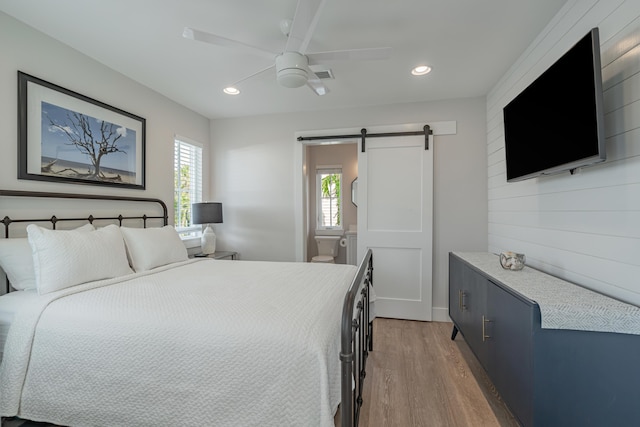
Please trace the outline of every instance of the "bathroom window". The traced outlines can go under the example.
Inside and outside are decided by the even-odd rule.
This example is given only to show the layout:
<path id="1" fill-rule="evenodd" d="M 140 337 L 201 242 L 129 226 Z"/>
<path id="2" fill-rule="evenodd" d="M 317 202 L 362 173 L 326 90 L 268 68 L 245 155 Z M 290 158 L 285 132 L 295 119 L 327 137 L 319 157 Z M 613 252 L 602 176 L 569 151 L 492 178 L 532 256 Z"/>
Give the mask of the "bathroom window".
<path id="1" fill-rule="evenodd" d="M 327 166 L 325 167 L 317 167 L 316 173 L 317 229 L 321 230 L 342 229 L 342 199 L 341 195 L 342 179 L 342 171 L 341 167 Z"/>
<path id="2" fill-rule="evenodd" d="M 191 221 L 191 203 L 202 202 L 202 145 L 194 141 L 189 140 L 185 138 L 176 136 L 174 143 L 174 197 L 175 227 L 182 237 L 192 237 L 199 233 L 202 228 L 198 225 L 193 225 Z"/>

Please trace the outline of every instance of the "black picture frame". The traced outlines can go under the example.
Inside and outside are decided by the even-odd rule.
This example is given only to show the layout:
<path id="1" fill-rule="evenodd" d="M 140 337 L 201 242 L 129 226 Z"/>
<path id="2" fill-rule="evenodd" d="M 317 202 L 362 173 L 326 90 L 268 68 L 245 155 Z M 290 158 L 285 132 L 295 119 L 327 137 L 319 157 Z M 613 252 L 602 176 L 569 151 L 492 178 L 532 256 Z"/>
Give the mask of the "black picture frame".
<path id="1" fill-rule="evenodd" d="M 18 179 L 107 186 L 145 190 L 145 156 L 146 120 L 136 115 L 25 73 L 18 70 Z"/>

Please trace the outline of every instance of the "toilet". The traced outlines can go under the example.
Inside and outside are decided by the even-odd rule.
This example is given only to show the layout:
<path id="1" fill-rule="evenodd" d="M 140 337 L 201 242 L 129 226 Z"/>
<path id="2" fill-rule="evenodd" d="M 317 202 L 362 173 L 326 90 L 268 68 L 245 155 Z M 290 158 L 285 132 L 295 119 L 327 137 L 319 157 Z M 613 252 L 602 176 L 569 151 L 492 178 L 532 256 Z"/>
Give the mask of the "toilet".
<path id="1" fill-rule="evenodd" d="M 320 236 L 316 235 L 315 239 L 317 243 L 318 251 L 318 255 L 312 257 L 311 262 L 318 263 L 335 263 L 335 257 L 338 252 L 338 247 L 341 236 Z"/>

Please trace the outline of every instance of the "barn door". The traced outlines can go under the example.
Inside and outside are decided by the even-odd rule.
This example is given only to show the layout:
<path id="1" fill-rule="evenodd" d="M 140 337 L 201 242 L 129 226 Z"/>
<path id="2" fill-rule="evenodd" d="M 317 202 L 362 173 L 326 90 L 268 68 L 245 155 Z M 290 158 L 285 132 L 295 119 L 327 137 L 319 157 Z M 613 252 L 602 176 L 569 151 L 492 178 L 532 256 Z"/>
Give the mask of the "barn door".
<path id="1" fill-rule="evenodd" d="M 425 149 L 425 136 L 395 136 L 366 139 L 365 151 L 359 150 L 358 165 L 358 259 L 362 259 L 367 249 L 372 247 L 374 259 L 374 285 L 376 296 L 376 314 L 381 317 L 418 320 L 432 320 L 432 249 L 433 183 L 433 136 L 429 137 L 429 149 Z"/>

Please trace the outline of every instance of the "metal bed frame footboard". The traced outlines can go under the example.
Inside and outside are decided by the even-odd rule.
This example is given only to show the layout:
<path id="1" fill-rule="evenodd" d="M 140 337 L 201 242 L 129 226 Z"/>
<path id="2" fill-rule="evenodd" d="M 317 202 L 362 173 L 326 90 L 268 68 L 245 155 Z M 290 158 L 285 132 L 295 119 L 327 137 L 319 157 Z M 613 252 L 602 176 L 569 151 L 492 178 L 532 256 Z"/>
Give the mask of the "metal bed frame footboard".
<path id="1" fill-rule="evenodd" d="M 166 204 L 161 199 L 138 197 L 82 194 L 44 192 L 5 190 L 0 190 L 0 197 L 18 197 L 41 198 L 69 199 L 92 200 L 105 200 L 131 202 L 140 202 L 158 204 L 162 212 L 162 215 L 152 216 L 144 214 L 137 216 L 96 216 L 90 215 L 85 217 L 67 218 L 59 218 L 54 215 L 47 218 L 13 219 L 8 216 L 4 216 L 0 221 L 4 226 L 4 238 L 10 238 L 10 225 L 14 223 L 51 223 L 52 228 L 55 229 L 58 222 L 72 221 L 86 221 L 91 224 L 95 221 L 104 220 L 117 221 L 121 227 L 124 220 L 138 219 L 143 221 L 143 227 L 147 228 L 147 220 L 156 219 L 161 219 L 164 226 L 168 224 L 168 212 Z M 6 292 L 9 293 L 12 289 L 7 278 L 6 285 Z"/>
<path id="2" fill-rule="evenodd" d="M 340 355 L 341 365 L 341 427 L 353 427 L 358 425 L 361 405 L 363 401 L 362 396 L 364 380 L 366 375 L 366 363 L 369 352 L 373 350 L 373 324 L 370 315 L 370 299 L 371 295 L 370 288 L 373 282 L 373 261 L 372 250 L 368 249 L 360 265 L 356 275 L 345 297 L 342 315 L 341 342 L 341 351 Z"/>

